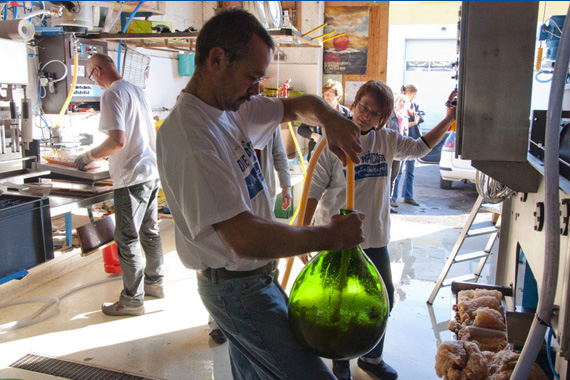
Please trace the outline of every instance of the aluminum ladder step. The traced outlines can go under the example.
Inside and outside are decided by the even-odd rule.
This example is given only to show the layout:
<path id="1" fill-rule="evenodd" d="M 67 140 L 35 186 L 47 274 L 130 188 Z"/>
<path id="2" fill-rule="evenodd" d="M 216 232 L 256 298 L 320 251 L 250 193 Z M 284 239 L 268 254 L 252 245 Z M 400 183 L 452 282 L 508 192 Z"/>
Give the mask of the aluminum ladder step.
<path id="1" fill-rule="evenodd" d="M 447 286 L 451 285 L 451 283 L 455 281 L 462 282 L 467 282 L 476 280 L 480 277 L 474 274 L 466 274 L 468 275 L 463 275 L 452 278 L 450 278 L 446 280 L 442 283 L 442 286 Z"/>
<path id="2" fill-rule="evenodd" d="M 495 232 L 499 229 L 498 228 L 494 226 L 489 226 L 491 227 L 485 227 L 476 229 L 472 229 L 467 232 L 467 237 L 472 237 L 485 235 L 490 234 Z"/>
<path id="3" fill-rule="evenodd" d="M 479 195 L 453 248 L 427 301 L 428 305 L 432 305 L 439 290 L 443 286 L 448 286 L 454 281 L 472 281 L 476 282 L 480 277 L 484 266 L 490 256 L 493 247 L 499 235 L 500 229 L 492 223 L 482 223 L 483 227 L 477 226 L 478 228 L 472 228 L 477 215 L 482 208 L 483 202 L 483 197 Z M 471 237 L 480 236 L 483 235 L 490 235 L 486 246 L 484 250 L 460 255 L 458 254 L 466 238 Z M 446 280 L 448 274 L 453 264 L 476 259 L 480 259 L 476 269 L 473 273 L 452 278 Z"/>
<path id="4" fill-rule="evenodd" d="M 454 262 L 457 263 L 472 260 L 481 258 L 485 257 L 489 255 L 489 252 L 483 251 L 477 251 L 475 252 L 458 255 L 455 257 Z"/>

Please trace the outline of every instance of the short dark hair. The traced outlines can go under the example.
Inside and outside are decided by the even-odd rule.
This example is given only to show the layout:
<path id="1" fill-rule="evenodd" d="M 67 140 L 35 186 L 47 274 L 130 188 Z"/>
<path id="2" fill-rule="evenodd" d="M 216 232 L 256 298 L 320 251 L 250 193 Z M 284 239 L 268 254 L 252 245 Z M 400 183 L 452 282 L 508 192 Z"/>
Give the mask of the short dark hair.
<path id="1" fill-rule="evenodd" d="M 356 94 L 355 99 L 353 104 L 356 105 L 365 94 L 374 97 L 381 105 L 381 114 L 378 127 L 384 127 L 393 111 L 394 103 L 394 97 L 391 88 L 383 82 L 372 80 L 368 81 L 360 87 Z"/>
<path id="2" fill-rule="evenodd" d="M 212 48 L 217 47 L 221 47 L 228 55 L 230 64 L 236 61 L 246 57 L 249 51 L 249 45 L 254 35 L 257 35 L 274 51 L 274 44 L 273 40 L 267 31 L 259 21 L 251 13 L 239 8 L 229 8 L 222 11 L 208 20 L 201 29 L 197 37 L 195 61 L 196 66 L 203 66 L 206 62 L 208 56 Z"/>

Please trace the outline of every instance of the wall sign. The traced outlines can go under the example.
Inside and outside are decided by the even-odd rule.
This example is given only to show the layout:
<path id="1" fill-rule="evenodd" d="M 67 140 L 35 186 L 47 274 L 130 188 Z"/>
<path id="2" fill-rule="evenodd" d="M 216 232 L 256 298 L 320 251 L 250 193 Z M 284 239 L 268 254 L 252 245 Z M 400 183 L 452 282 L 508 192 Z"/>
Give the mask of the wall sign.
<path id="1" fill-rule="evenodd" d="M 322 32 L 327 33 L 336 30 L 335 35 L 341 33 L 346 33 L 345 35 L 324 43 L 324 74 L 351 74 L 364 75 L 367 71 L 368 39 L 369 21 L 369 7 L 353 7 L 335 6 L 325 8 L 325 21 L 327 24 Z"/>

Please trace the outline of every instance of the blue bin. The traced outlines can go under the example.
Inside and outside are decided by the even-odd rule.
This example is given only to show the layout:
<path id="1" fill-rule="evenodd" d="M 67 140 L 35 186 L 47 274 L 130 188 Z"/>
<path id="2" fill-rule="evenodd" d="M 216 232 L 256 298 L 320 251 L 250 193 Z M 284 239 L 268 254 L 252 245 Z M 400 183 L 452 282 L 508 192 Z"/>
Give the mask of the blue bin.
<path id="1" fill-rule="evenodd" d="M 195 55 L 193 54 L 178 54 L 178 71 L 180 76 L 192 76 L 194 72 L 194 59 Z"/>

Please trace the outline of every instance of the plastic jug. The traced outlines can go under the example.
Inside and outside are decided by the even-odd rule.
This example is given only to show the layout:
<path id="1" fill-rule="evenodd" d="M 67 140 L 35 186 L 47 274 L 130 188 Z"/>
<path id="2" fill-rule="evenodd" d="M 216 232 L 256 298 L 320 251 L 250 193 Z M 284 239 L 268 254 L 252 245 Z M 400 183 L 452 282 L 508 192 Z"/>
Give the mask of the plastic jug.
<path id="1" fill-rule="evenodd" d="M 122 271 L 118 257 L 118 252 L 116 243 L 112 243 L 112 244 L 104 248 L 103 251 L 104 268 L 106 273 L 122 273 Z"/>

